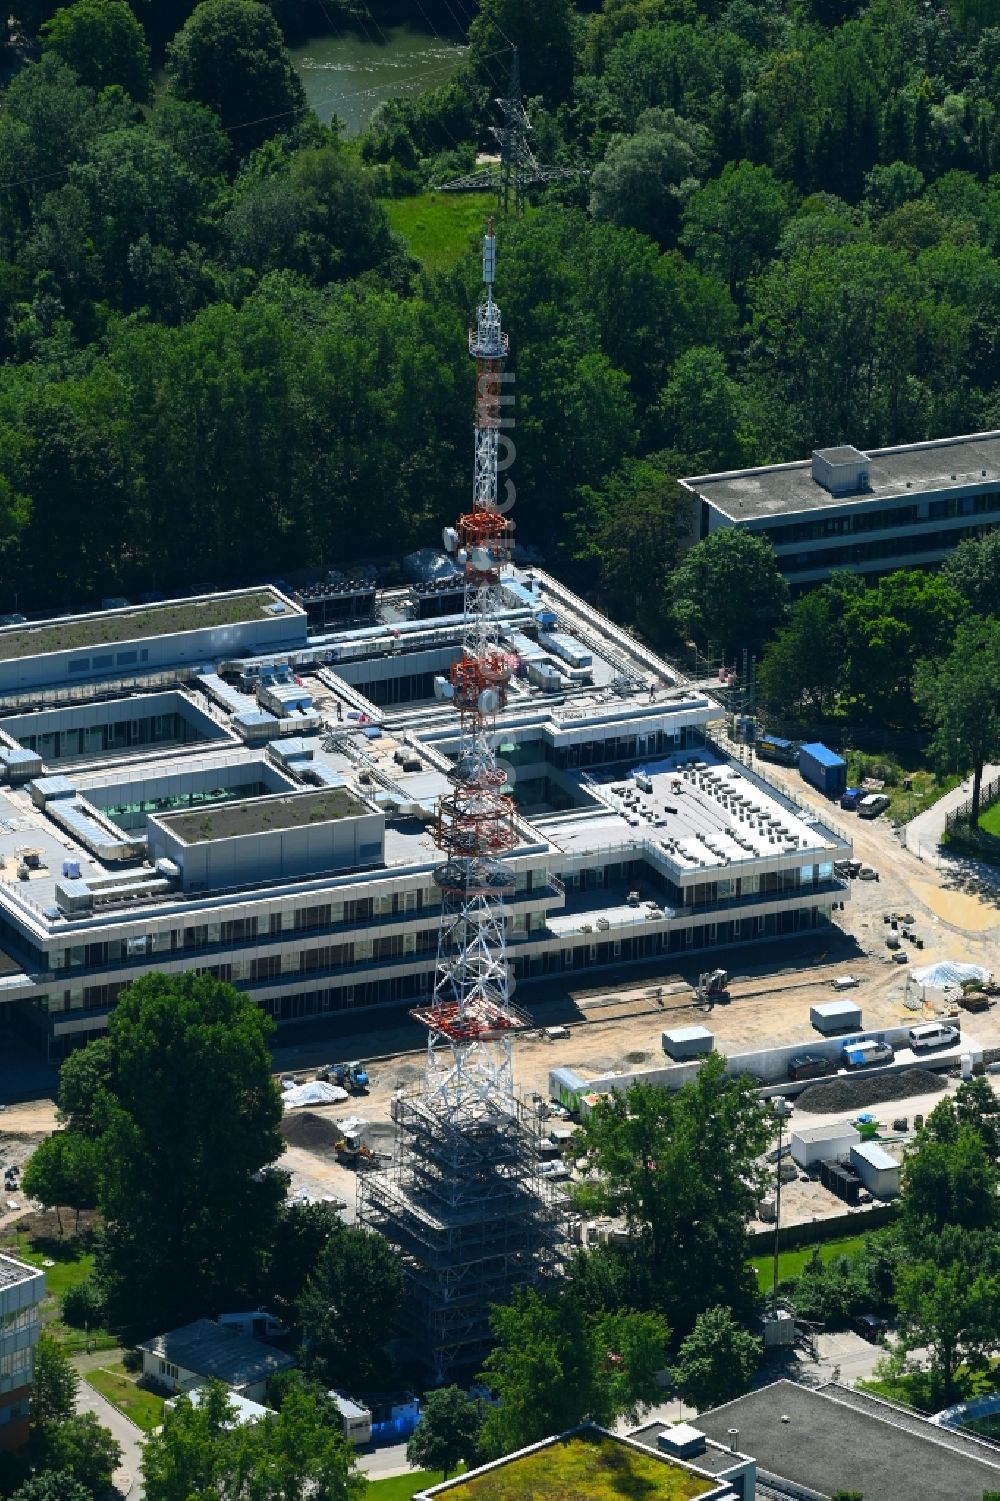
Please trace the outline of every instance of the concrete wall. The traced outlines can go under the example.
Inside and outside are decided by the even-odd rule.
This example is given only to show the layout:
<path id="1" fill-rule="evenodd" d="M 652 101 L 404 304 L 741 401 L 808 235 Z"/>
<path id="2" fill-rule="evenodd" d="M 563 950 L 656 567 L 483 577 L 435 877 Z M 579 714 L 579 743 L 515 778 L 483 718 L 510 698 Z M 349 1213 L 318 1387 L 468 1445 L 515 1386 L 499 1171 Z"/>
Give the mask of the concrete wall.
<path id="1" fill-rule="evenodd" d="M 767 1085 L 788 1083 L 788 1070 L 791 1059 L 805 1052 L 841 1063 L 845 1037 L 823 1038 L 815 1034 L 794 1043 L 727 1056 L 727 1074 L 751 1073 L 764 1080 Z M 614 1089 L 627 1089 L 634 1081 L 676 1089 L 696 1078 L 702 1059 L 619 1074 L 606 1075 L 586 1080 L 586 1093 L 606 1093 Z M 961 1052 L 975 1051 L 975 1044 L 968 1038 L 951 1049 L 928 1050 L 905 1063 L 906 1067 L 934 1067 L 957 1060 Z M 910 1025 L 916 1025 L 916 1018 L 912 1024 L 881 1030 L 866 1029 L 857 1035 L 890 1043 L 894 1049 L 908 1048 Z M 948 1025 L 959 1026 L 957 1018 Z M 808 1087 L 804 1081 L 799 1088 Z M 811 1080 L 809 1084 L 823 1081 Z"/>
<path id="2" fill-rule="evenodd" d="M 150 859 L 169 858 L 181 868 L 184 891 L 248 885 L 263 881 L 296 878 L 379 863 L 384 851 L 385 815 L 377 811 L 354 817 L 347 817 L 297 828 L 276 828 L 188 845 L 167 823 L 151 815 L 147 825 Z"/>
<path id="3" fill-rule="evenodd" d="M 782 1223 L 777 1233 L 779 1250 L 789 1249 L 821 1241 L 862 1234 L 890 1223 L 894 1217 L 896 1205 L 887 1203 L 874 1203 L 816 1220 L 811 1219 L 797 1224 Z M 748 1249 L 752 1255 L 765 1255 L 773 1252 L 775 1240 L 775 1228 L 770 1226 L 763 1229 L 749 1231 L 747 1238 Z"/>

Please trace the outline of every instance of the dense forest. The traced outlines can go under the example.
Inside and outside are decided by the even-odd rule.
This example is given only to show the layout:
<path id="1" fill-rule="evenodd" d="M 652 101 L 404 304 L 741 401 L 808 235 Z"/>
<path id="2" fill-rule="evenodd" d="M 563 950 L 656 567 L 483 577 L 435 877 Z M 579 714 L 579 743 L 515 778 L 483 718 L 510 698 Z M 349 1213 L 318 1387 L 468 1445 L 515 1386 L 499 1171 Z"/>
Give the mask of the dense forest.
<path id="1" fill-rule="evenodd" d="M 72 609 L 104 595 L 162 592 L 386 555 L 431 540 L 469 487 L 472 390 L 463 332 L 478 291 L 478 256 L 471 242 L 451 268 L 428 271 L 391 226 L 389 208 L 465 169 L 494 142 L 490 132 L 516 40 L 538 158 L 581 171 L 534 194 L 524 216 L 502 222 L 499 297 L 513 345 L 518 536 L 649 630 L 677 547 L 676 475 L 800 456 L 816 444 L 878 445 L 997 425 L 1000 406 L 1000 29 L 982 0 L 727 0 L 616 0 L 577 9 L 568 0 L 392 1 L 378 16 L 468 29 L 464 63 L 441 87 L 384 105 L 363 137 L 350 141 L 311 114 L 283 41 L 369 15 L 362 0 L 81 1 L 60 11 L 47 0 L 13 0 L 0 144 L 0 610 Z"/>

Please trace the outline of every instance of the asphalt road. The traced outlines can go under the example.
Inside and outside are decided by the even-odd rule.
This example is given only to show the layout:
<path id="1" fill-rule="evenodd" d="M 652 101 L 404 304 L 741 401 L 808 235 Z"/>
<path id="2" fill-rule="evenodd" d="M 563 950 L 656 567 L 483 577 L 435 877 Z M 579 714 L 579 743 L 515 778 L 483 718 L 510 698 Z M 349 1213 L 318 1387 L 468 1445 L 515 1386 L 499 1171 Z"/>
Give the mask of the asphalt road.
<path id="1" fill-rule="evenodd" d="M 144 1494 L 141 1472 L 141 1461 L 144 1436 L 141 1430 L 93 1388 L 81 1377 L 76 1402 L 77 1412 L 92 1412 L 121 1445 L 122 1453 L 119 1470 L 115 1478 L 115 1484 L 121 1495 L 128 1497 L 128 1501 L 140 1501 Z"/>

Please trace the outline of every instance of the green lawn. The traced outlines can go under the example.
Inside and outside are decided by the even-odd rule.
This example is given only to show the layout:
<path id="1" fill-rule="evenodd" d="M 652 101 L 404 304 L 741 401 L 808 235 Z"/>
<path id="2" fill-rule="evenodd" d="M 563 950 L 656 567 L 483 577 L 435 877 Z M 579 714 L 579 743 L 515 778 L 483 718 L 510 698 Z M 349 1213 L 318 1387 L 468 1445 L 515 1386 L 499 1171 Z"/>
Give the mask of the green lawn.
<path id="1" fill-rule="evenodd" d="M 985 832 L 996 837 L 1000 837 L 1000 801 L 998 801 L 981 814 L 979 820 L 979 826 Z"/>
<path id="2" fill-rule="evenodd" d="M 940 776 L 928 770 L 918 770 L 908 774 L 912 779 L 912 790 L 908 791 L 901 786 L 886 787 L 885 791 L 890 799 L 890 807 L 884 816 L 892 821 L 906 822 L 924 811 L 946 793 L 959 784 L 960 778 L 955 774 Z"/>
<path id="3" fill-rule="evenodd" d="M 925 1370 L 905 1372 L 886 1380 L 873 1379 L 856 1383 L 864 1389 L 876 1395 L 923 1412 L 932 1412 L 942 1406 L 943 1398 L 940 1392 L 934 1390 L 930 1373 Z M 1000 1364 L 994 1363 L 991 1369 L 970 1371 L 967 1366 L 961 1365 L 955 1371 L 953 1401 L 961 1401 L 996 1392 L 1000 1383 Z M 1000 1437 L 1000 1428 L 995 1417 L 978 1420 L 990 1426 L 978 1430 L 992 1437 Z"/>
<path id="4" fill-rule="evenodd" d="M 427 270 L 444 270 L 454 266 L 482 234 L 485 221 L 489 215 L 496 212 L 496 197 L 492 194 L 441 193 L 432 191 L 410 197 L 382 200 L 391 224 L 406 240 L 410 252 Z"/>
<path id="5" fill-rule="evenodd" d="M 366 1501 L 410 1501 L 417 1492 L 439 1483 L 444 1479 L 443 1473 L 439 1471 L 414 1471 L 406 1475 L 371 1481 L 365 1491 Z"/>
<path id="6" fill-rule="evenodd" d="M 47 1291 L 51 1297 L 59 1299 L 70 1289 L 89 1277 L 93 1269 L 94 1259 L 71 1234 L 64 1238 L 35 1238 L 22 1231 L 4 1236 L 2 1249 L 31 1265 L 39 1267 L 45 1271 Z M 54 1264 L 45 1265 L 49 1260 Z"/>
<path id="7" fill-rule="evenodd" d="M 86 1372 L 84 1378 L 90 1385 L 130 1418 L 145 1432 L 150 1432 L 163 1422 L 164 1398 L 138 1386 L 120 1363 L 116 1363 L 106 1368 L 100 1368 Z"/>
<path id="8" fill-rule="evenodd" d="M 799 1276 L 811 1258 L 814 1248 L 812 1244 L 779 1253 L 779 1282 L 787 1281 Z M 863 1246 L 864 1236 L 858 1236 L 833 1239 L 818 1243 L 819 1253 L 822 1261 L 826 1262 L 843 1255 L 850 1256 L 857 1255 Z M 758 1248 L 751 1261 L 757 1270 L 758 1286 L 761 1292 L 769 1292 L 773 1285 L 773 1260 L 764 1248 Z"/>
<path id="9" fill-rule="evenodd" d="M 69 1355 L 88 1350 L 115 1349 L 118 1343 L 116 1336 L 100 1330 L 87 1332 L 67 1326 L 60 1317 L 60 1301 L 67 1291 L 89 1277 L 93 1271 L 94 1257 L 75 1237 L 34 1237 L 23 1231 L 9 1231 L 0 1238 L 0 1249 L 44 1271 L 46 1276 L 47 1296 L 42 1305 L 42 1316 L 45 1329 L 57 1339 Z"/>

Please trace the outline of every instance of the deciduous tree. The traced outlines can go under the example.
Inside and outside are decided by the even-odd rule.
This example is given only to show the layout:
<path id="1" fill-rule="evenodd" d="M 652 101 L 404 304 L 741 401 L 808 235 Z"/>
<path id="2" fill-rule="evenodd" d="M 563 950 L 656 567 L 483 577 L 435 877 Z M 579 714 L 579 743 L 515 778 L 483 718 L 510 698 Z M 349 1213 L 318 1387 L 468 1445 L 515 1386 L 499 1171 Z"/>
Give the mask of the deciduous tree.
<path id="1" fill-rule="evenodd" d="M 31 1404 L 31 1421 L 33 1430 L 42 1434 L 53 1429 L 72 1415 L 79 1382 L 77 1374 L 59 1343 L 50 1335 L 43 1333 L 36 1347 Z"/>
<path id="2" fill-rule="evenodd" d="M 721 528 L 689 550 L 667 584 L 676 627 L 686 636 L 706 646 L 710 642 L 729 659 L 742 648 L 759 649 L 784 618 L 789 588 L 778 568 L 773 546 L 767 539 L 736 527 Z"/>
<path id="3" fill-rule="evenodd" d="M 146 1501 L 189 1501 L 193 1497 L 253 1496 L 254 1501 L 287 1501 L 307 1495 L 318 1501 L 353 1501 L 364 1493 L 365 1478 L 356 1471 L 354 1453 L 340 1432 L 331 1404 L 293 1380 L 286 1385 L 278 1414 L 254 1426 L 234 1425 L 224 1386 L 210 1381 L 197 1408 L 183 1395 L 166 1417 L 162 1429 L 147 1440 L 142 1458 Z"/>
<path id="4" fill-rule="evenodd" d="M 763 1354 L 762 1341 L 751 1334 L 735 1320 L 730 1309 L 717 1305 L 701 1313 L 679 1349 L 676 1370 L 677 1385 L 686 1402 L 700 1411 L 732 1400 L 749 1390 Z"/>
<path id="5" fill-rule="evenodd" d="M 255 1295 L 285 1189 L 283 1176 L 266 1171 L 281 1153 L 280 1098 L 271 1074 L 267 1038 L 271 1023 L 253 1001 L 208 976 L 146 976 L 123 992 L 109 1020 L 106 1069 L 93 1070 L 94 1100 L 75 1099 L 74 1115 L 105 1120 L 97 1142 L 105 1233 L 99 1249 L 99 1271 L 112 1321 L 166 1329 L 218 1308 L 221 1300 Z M 82 1096 L 81 1077 L 75 1075 L 76 1094 Z"/>
<path id="6" fill-rule="evenodd" d="M 781 233 L 793 212 L 796 194 L 769 167 L 743 161 L 727 163 L 720 176 L 704 183 L 689 198 L 684 209 L 682 243 L 689 248 L 702 269 L 713 271 L 726 282 L 734 299 L 741 299 L 748 280 L 761 272 L 774 255 Z"/>
<path id="7" fill-rule="evenodd" d="M 483 1417 L 482 1404 L 468 1397 L 459 1387 L 453 1385 L 431 1391 L 425 1400 L 418 1424 L 406 1445 L 407 1462 L 416 1467 L 442 1471 L 445 1479 L 462 1461 L 470 1467 L 476 1460 Z"/>
<path id="8" fill-rule="evenodd" d="M 202 0 L 167 48 L 167 72 L 174 95 L 207 105 L 217 113 L 224 128 L 231 133 L 237 154 L 244 155 L 270 136 L 293 125 L 306 106 L 304 92 L 288 56 L 279 27 L 267 7 L 256 0 Z"/>
<path id="9" fill-rule="evenodd" d="M 930 1368 L 944 1404 L 953 1400 L 956 1371 L 963 1362 L 974 1368 L 984 1365 L 1000 1334 L 998 1311 L 1000 1280 L 982 1264 L 984 1248 L 978 1239 L 972 1241 L 956 1227 L 950 1227 L 941 1235 L 925 1242 L 921 1258 L 901 1261 L 896 1280 L 898 1328 L 904 1348 L 930 1350 Z"/>
<path id="10" fill-rule="evenodd" d="M 140 103 L 148 98 L 151 85 L 150 53 L 141 25 L 125 0 L 76 0 L 73 4 L 58 10 L 41 30 L 43 52 L 52 52 L 73 70 L 82 83 L 97 91 L 116 83 Z"/>
<path id="11" fill-rule="evenodd" d="M 980 538 L 969 538 L 962 541 L 942 564 L 943 573 L 967 603 L 971 611 L 977 616 L 1000 618 L 1000 530 L 995 530 Z"/>
<path id="12" fill-rule="evenodd" d="M 121 1446 L 91 1411 L 73 1414 L 45 1433 L 43 1450 L 46 1466 L 70 1474 L 95 1500 L 108 1492 L 122 1453 Z"/>
<path id="13" fill-rule="evenodd" d="M 11 1501 L 92 1501 L 92 1493 L 67 1471 L 48 1470 L 27 1480 L 11 1497 Z"/>
<path id="14" fill-rule="evenodd" d="M 491 1456 L 501 1455 L 577 1424 L 587 1415 L 602 1423 L 612 1423 L 621 1415 L 635 1416 L 641 1408 L 654 1402 L 657 1392 L 656 1374 L 665 1361 L 669 1329 L 661 1315 L 628 1311 L 586 1314 L 574 1297 L 543 1296 L 531 1289 L 520 1291 L 510 1304 L 495 1307 L 492 1321 L 497 1344 L 485 1362 L 483 1377 L 498 1396 L 498 1405 L 487 1410 L 482 1431 L 482 1448 Z"/>
<path id="15" fill-rule="evenodd" d="M 382 1237 L 359 1228 L 343 1226 L 327 1240 L 297 1304 L 299 1324 L 308 1336 L 305 1351 L 306 1368 L 331 1385 L 345 1383 L 356 1388 L 376 1387 L 385 1378 L 386 1360 L 382 1347 L 391 1334 L 402 1297 L 402 1276 L 397 1253 Z"/>
<path id="16" fill-rule="evenodd" d="M 666 110 L 650 111 L 640 122 L 640 128 L 632 135 L 614 136 L 603 159 L 591 176 L 591 211 L 595 218 L 640 231 L 668 246 L 674 243 L 679 226 L 681 211 L 704 170 L 709 138 L 703 128 Z"/>
<path id="17" fill-rule="evenodd" d="M 579 1198 L 586 1208 L 622 1216 L 631 1228 L 628 1254 L 648 1265 L 656 1304 L 666 1312 L 681 1335 L 690 1332 L 699 1313 L 720 1303 L 747 1314 L 754 1304 L 756 1289 L 746 1258 L 746 1224 L 763 1189 L 758 1161 L 771 1136 L 771 1123 L 748 1081 L 726 1077 L 723 1059 L 714 1054 L 704 1064 L 696 1081 L 673 1093 L 640 1084 L 602 1098 L 581 1129 L 577 1148 L 587 1167 Z"/>
<path id="18" fill-rule="evenodd" d="M 766 646 L 759 668 L 758 681 L 763 699 L 784 712 L 796 712 L 804 703 L 811 712 L 822 713 L 843 681 L 844 651 L 843 633 L 834 603 L 826 589 L 814 589 L 800 597 L 791 607 L 787 623 Z"/>
<path id="19" fill-rule="evenodd" d="M 1000 620 L 971 618 L 959 624 L 952 649 L 942 661 L 923 660 L 915 674 L 915 696 L 927 713 L 933 729 L 932 749 L 940 766 L 972 771 L 971 824 L 977 825 L 984 765 L 1000 753 Z"/>
<path id="20" fill-rule="evenodd" d="M 61 1234 L 62 1228 L 60 1205 L 74 1208 L 78 1229 L 80 1210 L 96 1208 L 98 1195 L 99 1157 L 93 1141 L 72 1131 L 59 1131 L 39 1144 L 26 1166 L 22 1182 L 25 1194 L 56 1210 Z"/>

